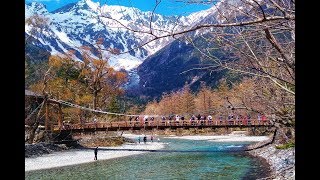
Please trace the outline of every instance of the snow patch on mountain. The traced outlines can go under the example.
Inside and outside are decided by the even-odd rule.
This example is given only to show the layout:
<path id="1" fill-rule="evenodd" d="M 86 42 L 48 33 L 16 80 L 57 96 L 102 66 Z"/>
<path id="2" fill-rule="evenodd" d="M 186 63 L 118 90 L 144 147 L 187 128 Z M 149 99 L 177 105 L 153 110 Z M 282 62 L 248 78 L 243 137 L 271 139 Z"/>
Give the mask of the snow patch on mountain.
<path id="1" fill-rule="evenodd" d="M 141 64 L 144 61 L 140 59 L 130 55 L 127 53 L 125 54 L 115 55 L 110 57 L 109 61 L 109 65 L 113 67 L 117 70 L 124 69 L 128 71 L 134 68 L 135 68 Z"/>
<path id="2" fill-rule="evenodd" d="M 206 10 L 190 14 L 189 16 L 164 16 L 157 14 L 153 14 L 153 20 L 151 23 L 152 29 L 150 29 L 150 22 L 152 11 L 143 12 L 137 8 L 112 5 L 102 5 L 98 2 L 94 2 L 90 0 L 81 0 L 75 3 L 71 3 L 54 11 L 49 12 L 43 4 L 35 2 L 25 5 L 25 17 L 27 18 L 35 14 L 41 15 L 49 19 L 47 29 L 40 31 L 37 34 L 31 33 L 32 27 L 26 24 L 25 29 L 26 34 L 32 36 L 40 42 L 53 54 L 58 54 L 72 49 L 77 51 L 78 55 L 77 59 L 81 58 L 79 54 L 81 46 L 89 46 L 92 50 L 91 55 L 94 59 L 98 55 L 93 51 L 97 50 L 97 39 L 103 39 L 101 46 L 106 49 L 110 48 L 114 48 L 119 50 L 121 54 L 117 56 L 111 56 L 109 60 L 110 65 L 116 69 L 123 69 L 131 72 L 132 77 L 137 78 L 134 72 L 131 71 L 139 65 L 149 56 L 155 53 L 174 40 L 171 36 L 155 40 L 143 46 L 140 46 L 151 40 L 154 36 L 144 32 L 148 32 L 152 31 L 155 35 L 160 36 L 168 34 L 174 29 L 174 32 L 179 32 L 189 28 L 206 17 L 208 14 L 212 13 L 213 8 Z M 136 33 L 126 28 L 138 31 L 141 33 Z"/>
<path id="3" fill-rule="evenodd" d="M 93 2 L 90 0 L 85 0 L 87 4 L 92 10 L 96 11 L 100 5 L 100 4 L 98 1 L 97 3 Z"/>
<path id="4" fill-rule="evenodd" d="M 126 29 L 125 25 L 134 30 L 145 32 L 150 32 L 150 18 L 152 14 L 150 11 L 144 12 L 136 8 L 113 5 L 103 5 L 101 6 L 99 2 L 95 3 L 90 0 L 81 0 L 76 3 L 69 4 L 54 11 L 49 13 L 43 4 L 35 2 L 25 5 L 26 12 L 25 13 L 27 18 L 34 14 L 40 14 L 48 18 L 49 18 L 51 29 L 48 30 L 47 37 L 49 36 L 58 38 L 61 44 L 65 43 L 74 49 L 79 49 L 74 45 L 86 45 L 91 44 L 93 47 L 96 41 L 100 36 L 106 40 L 105 47 L 112 47 L 120 49 L 121 52 L 125 52 L 141 45 L 149 41 L 153 36 L 146 33 L 135 33 Z M 154 34 L 159 35 L 163 34 L 165 32 L 160 30 L 172 30 L 175 26 L 176 31 L 189 27 L 192 22 L 196 22 L 205 15 L 207 11 L 200 11 L 202 12 L 192 14 L 188 16 L 180 18 L 176 16 L 164 16 L 157 14 L 153 14 L 154 18 L 151 24 Z M 140 59 L 144 59 L 153 54 L 172 41 L 172 37 L 168 36 L 168 37 L 156 40 L 142 47 L 136 49 L 129 54 Z M 54 42 L 50 45 L 54 48 L 52 50 L 60 43 Z M 26 30 L 29 35 L 27 28 L 26 24 Z M 117 21 L 121 22 L 120 25 Z M 87 42 L 83 44 L 85 40 Z"/>
<path id="5" fill-rule="evenodd" d="M 55 34 L 56 35 L 57 35 L 59 39 L 65 43 L 70 44 L 74 43 L 71 41 L 73 40 L 70 40 L 66 33 L 59 31 L 54 28 L 52 28 L 52 30 Z"/>

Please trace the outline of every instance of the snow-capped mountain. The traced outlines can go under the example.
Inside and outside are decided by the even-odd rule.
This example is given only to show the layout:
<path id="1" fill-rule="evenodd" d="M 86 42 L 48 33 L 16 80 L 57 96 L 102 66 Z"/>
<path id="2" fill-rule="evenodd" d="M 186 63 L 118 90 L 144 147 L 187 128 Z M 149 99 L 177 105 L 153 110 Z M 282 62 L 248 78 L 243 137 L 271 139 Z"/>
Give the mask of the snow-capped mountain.
<path id="1" fill-rule="evenodd" d="M 109 63 L 117 69 L 123 68 L 129 70 L 136 67 L 143 62 L 144 59 L 153 54 L 175 39 L 171 37 L 161 38 L 151 42 L 141 47 L 139 46 L 149 41 L 153 36 L 148 34 L 152 28 L 154 35 L 160 35 L 172 30 L 178 31 L 191 26 L 195 22 L 199 21 L 208 15 L 209 10 L 198 12 L 185 17 L 171 16 L 164 16 L 157 14 L 153 14 L 152 22 L 150 27 L 150 20 L 153 12 L 143 12 L 136 8 L 111 5 L 101 5 L 90 0 L 81 0 L 76 3 L 72 3 L 62 7 L 50 13 L 43 4 L 35 2 L 25 5 L 25 13 L 26 19 L 33 15 L 37 14 L 43 16 L 48 19 L 47 28 L 35 31 L 32 25 L 26 24 L 25 28 L 26 36 L 32 36 L 34 40 L 32 44 L 45 49 L 52 54 L 56 54 L 66 52 L 71 49 L 76 51 L 76 57 L 81 59 L 79 51 L 81 46 L 89 46 L 92 50 L 92 56 L 97 56 L 96 49 L 98 39 L 104 39 L 101 45 L 103 49 L 114 48 L 125 54 L 118 55 L 114 55 L 110 53 L 103 53 L 110 58 Z"/>

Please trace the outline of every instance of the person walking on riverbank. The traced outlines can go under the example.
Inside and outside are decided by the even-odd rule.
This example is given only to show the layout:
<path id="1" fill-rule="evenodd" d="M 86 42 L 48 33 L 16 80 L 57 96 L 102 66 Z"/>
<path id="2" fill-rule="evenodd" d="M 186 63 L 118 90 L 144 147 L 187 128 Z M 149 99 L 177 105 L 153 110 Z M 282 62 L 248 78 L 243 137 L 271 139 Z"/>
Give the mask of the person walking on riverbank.
<path id="1" fill-rule="evenodd" d="M 146 144 L 147 140 L 146 134 L 143 138 L 144 144 Z"/>
<path id="2" fill-rule="evenodd" d="M 98 147 L 97 146 L 94 150 L 94 156 L 95 154 L 94 160 L 97 160 Z"/>

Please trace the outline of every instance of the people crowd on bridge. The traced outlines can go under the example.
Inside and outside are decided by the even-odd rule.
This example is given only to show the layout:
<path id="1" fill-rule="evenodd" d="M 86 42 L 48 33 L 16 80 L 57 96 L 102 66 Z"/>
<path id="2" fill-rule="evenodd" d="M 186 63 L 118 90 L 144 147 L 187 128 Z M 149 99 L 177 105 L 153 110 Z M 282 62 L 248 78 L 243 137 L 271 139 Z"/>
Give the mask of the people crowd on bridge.
<path id="1" fill-rule="evenodd" d="M 215 115 L 207 114 L 202 114 L 198 113 L 189 115 L 191 114 L 186 115 L 182 114 L 173 114 L 165 116 L 155 116 L 149 115 L 133 116 L 129 116 L 128 120 L 116 122 L 112 122 L 116 124 L 115 126 L 120 126 L 137 127 L 141 126 L 145 127 L 152 126 L 215 126 L 224 125 L 222 126 L 230 125 L 228 126 L 237 125 L 266 125 L 270 124 L 269 120 L 265 114 L 244 114 L 228 113 L 230 114 L 215 113 Z M 96 128 L 108 126 L 113 126 L 105 123 L 99 123 L 96 117 L 94 117 L 91 125 L 86 123 L 88 127 L 89 126 L 96 129 Z M 63 120 L 61 128 L 63 130 L 71 129 L 75 126 L 69 122 Z M 81 124 L 80 127 L 84 127 L 84 124 Z M 126 124 L 121 126 L 119 123 Z"/>
<path id="2" fill-rule="evenodd" d="M 256 118 L 252 119 L 251 115 L 249 114 L 234 114 L 230 113 L 230 114 L 224 116 L 220 114 L 216 116 L 215 121 L 212 115 L 200 114 L 194 115 L 189 115 L 190 117 L 188 121 L 187 120 L 184 115 L 178 115 L 180 114 L 165 116 L 160 116 L 159 120 L 161 125 L 168 125 L 172 126 L 177 125 L 185 125 L 189 121 L 191 125 L 195 126 L 198 125 L 202 126 L 207 125 L 253 125 L 253 121 L 255 121 L 254 125 L 265 125 L 269 122 L 267 117 L 263 114 L 257 114 Z M 155 117 L 147 115 L 145 116 L 137 116 L 134 123 L 138 124 L 151 125 L 149 126 L 154 125 L 155 121 Z"/>

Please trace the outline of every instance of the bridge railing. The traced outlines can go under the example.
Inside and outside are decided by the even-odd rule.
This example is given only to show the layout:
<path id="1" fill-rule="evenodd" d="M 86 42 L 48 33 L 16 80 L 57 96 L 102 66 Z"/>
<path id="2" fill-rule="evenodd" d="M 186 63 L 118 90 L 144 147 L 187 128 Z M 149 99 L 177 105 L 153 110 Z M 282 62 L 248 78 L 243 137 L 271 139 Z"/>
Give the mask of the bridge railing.
<path id="1" fill-rule="evenodd" d="M 77 124 L 66 124 L 59 128 L 56 124 L 53 129 L 55 130 L 82 129 L 86 129 L 109 128 L 116 127 L 121 128 L 125 127 L 127 128 L 140 127 L 138 128 L 149 127 L 170 127 L 170 126 L 174 127 L 197 126 L 206 126 L 210 127 L 215 126 L 226 126 L 230 127 L 235 126 L 255 126 L 264 125 L 266 126 L 271 124 L 268 120 L 261 120 L 253 119 L 249 120 L 245 119 L 237 120 L 222 120 L 216 119 L 214 120 L 178 120 L 180 121 L 172 120 L 152 120 L 154 121 L 149 120 L 145 122 L 140 120 L 138 121 L 133 120 L 131 121 L 104 122 L 96 122 Z"/>
<path id="2" fill-rule="evenodd" d="M 269 125 L 269 121 L 263 120 L 265 121 L 259 120 L 210 120 L 178 120 L 180 121 L 172 120 L 159 120 L 155 121 L 149 121 L 145 123 L 144 124 L 144 125 L 149 126 L 156 126 L 154 125 L 161 126 L 220 126 L 245 125 Z"/>

